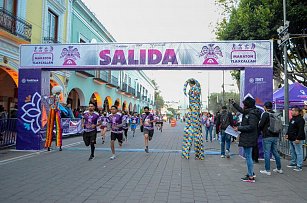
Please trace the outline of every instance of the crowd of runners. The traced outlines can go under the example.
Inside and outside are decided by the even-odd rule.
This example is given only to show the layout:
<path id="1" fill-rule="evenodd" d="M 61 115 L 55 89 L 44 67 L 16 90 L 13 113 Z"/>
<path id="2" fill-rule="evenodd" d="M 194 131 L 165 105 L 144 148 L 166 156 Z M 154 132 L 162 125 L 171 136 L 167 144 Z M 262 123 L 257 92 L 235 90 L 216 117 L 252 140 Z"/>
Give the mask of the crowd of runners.
<path id="1" fill-rule="evenodd" d="M 143 109 L 144 113 L 140 115 L 135 112 L 130 115 L 127 111 L 123 111 L 119 110 L 117 106 L 111 106 L 110 113 L 104 112 L 96 112 L 94 103 L 90 103 L 88 109 L 84 112 L 82 117 L 83 137 L 84 142 L 86 146 L 90 146 L 91 152 L 89 159 L 90 160 L 94 159 L 95 146 L 98 132 L 100 130 L 102 142 L 104 145 L 106 138 L 107 132 L 110 132 L 111 143 L 110 145 L 112 153 L 111 160 L 113 160 L 116 158 L 115 149 L 115 143 L 116 139 L 121 148 L 124 141 L 128 142 L 128 131 L 130 126 L 133 138 L 135 135 L 135 130 L 139 127 L 141 131 L 144 135 L 144 151 L 149 154 L 149 141 L 153 138 L 155 125 L 156 123 L 156 128 L 162 132 L 163 124 L 163 119 L 161 115 L 155 115 L 154 113 L 150 112 L 150 108 L 146 106 Z"/>

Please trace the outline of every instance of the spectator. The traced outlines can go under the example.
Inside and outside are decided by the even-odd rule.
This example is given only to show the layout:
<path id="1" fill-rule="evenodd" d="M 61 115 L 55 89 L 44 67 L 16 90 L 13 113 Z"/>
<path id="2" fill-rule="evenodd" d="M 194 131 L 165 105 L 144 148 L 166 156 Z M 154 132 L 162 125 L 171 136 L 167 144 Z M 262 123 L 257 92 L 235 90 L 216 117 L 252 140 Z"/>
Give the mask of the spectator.
<path id="1" fill-rule="evenodd" d="M 262 115 L 259 125 L 259 130 L 263 131 L 262 132 L 263 140 L 264 155 L 265 163 L 265 170 L 260 170 L 260 173 L 268 175 L 271 175 L 270 168 L 270 157 L 271 153 L 272 153 L 275 159 L 277 168 L 273 170 L 273 172 L 282 173 L 283 173 L 282 169 L 281 168 L 281 162 L 280 157 L 277 150 L 277 144 L 279 136 L 279 132 L 274 132 L 269 128 L 271 123 L 270 122 L 270 116 L 272 116 L 276 113 L 272 110 L 272 102 L 265 102 L 264 107 L 265 111 Z"/>
<path id="2" fill-rule="evenodd" d="M 254 173 L 252 155 L 252 151 L 253 147 L 257 145 L 258 139 L 258 125 L 261 115 L 261 114 L 260 110 L 256 108 L 254 99 L 250 97 L 248 97 L 243 101 L 244 107 L 243 109 L 237 104 L 232 100 L 233 107 L 243 114 L 242 119 L 240 126 L 238 126 L 234 127 L 235 131 L 239 131 L 241 132 L 239 140 L 239 147 L 243 147 L 246 160 L 247 168 L 247 175 L 241 179 L 242 181 L 247 182 L 255 182 L 255 177 Z"/>
<path id="3" fill-rule="evenodd" d="M 303 113 L 303 117 L 305 121 L 305 136 L 307 133 L 307 105 L 304 105 Z"/>
<path id="4" fill-rule="evenodd" d="M 67 112 L 67 117 L 70 118 L 74 118 L 74 115 L 71 108 L 71 104 L 67 104 L 65 108 L 66 108 Z"/>
<path id="5" fill-rule="evenodd" d="M 230 158 L 230 151 L 231 139 L 231 135 L 226 133 L 225 131 L 228 126 L 234 126 L 233 123 L 233 118 L 231 113 L 227 111 L 227 107 L 225 106 L 223 106 L 220 114 L 217 118 L 216 127 L 216 132 L 221 134 L 221 158 L 225 158 L 225 153 L 227 158 Z M 225 141 L 226 143 L 226 154 L 225 151 Z"/>
<path id="6" fill-rule="evenodd" d="M 303 157 L 303 148 L 302 146 L 305 139 L 305 134 L 304 130 L 305 122 L 301 115 L 300 116 L 301 110 L 299 107 L 296 107 L 292 108 L 292 117 L 289 123 L 288 132 L 287 130 L 286 139 L 288 139 L 290 143 L 291 163 L 286 167 L 292 168 L 296 171 L 302 171 Z"/>

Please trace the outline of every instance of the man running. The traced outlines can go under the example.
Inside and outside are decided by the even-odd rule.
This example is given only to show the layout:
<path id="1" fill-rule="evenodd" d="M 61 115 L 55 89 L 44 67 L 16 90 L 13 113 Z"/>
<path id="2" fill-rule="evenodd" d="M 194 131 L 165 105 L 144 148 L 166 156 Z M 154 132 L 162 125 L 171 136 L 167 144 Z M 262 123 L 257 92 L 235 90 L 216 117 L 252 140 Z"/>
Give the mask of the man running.
<path id="1" fill-rule="evenodd" d="M 125 139 L 126 142 L 128 142 L 128 130 L 129 116 L 127 111 L 123 111 L 123 115 L 122 118 L 125 122 L 123 128 Z"/>
<path id="2" fill-rule="evenodd" d="M 123 127 L 125 123 L 125 120 L 123 120 L 123 116 L 120 114 L 118 114 L 118 107 L 114 105 L 114 106 L 111 107 L 111 114 L 109 117 L 109 121 L 111 125 L 111 141 L 110 148 L 111 146 L 112 155 L 109 159 L 114 160 L 116 157 L 115 152 L 115 148 L 114 144 L 116 139 L 117 139 L 120 147 L 122 146 L 123 134 Z"/>
<path id="3" fill-rule="evenodd" d="M 135 135 L 135 130 L 137 126 L 137 125 L 139 122 L 139 117 L 138 117 L 136 112 L 134 112 L 134 114 L 130 119 L 131 126 L 131 130 L 133 133 L 133 138 Z"/>
<path id="4" fill-rule="evenodd" d="M 91 146 L 91 154 L 89 158 L 89 160 L 93 160 L 94 158 L 94 154 L 96 141 L 97 133 L 97 126 L 101 125 L 98 123 L 99 115 L 98 113 L 94 111 L 95 107 L 95 105 L 94 104 L 90 102 L 89 104 L 89 108 L 88 110 L 84 112 L 82 123 L 83 129 L 84 129 L 83 138 L 84 142 L 86 146 Z"/>
<path id="5" fill-rule="evenodd" d="M 100 129 L 101 127 L 102 144 L 106 143 L 105 142 L 106 133 L 108 124 L 110 121 L 109 122 L 109 117 L 107 116 L 107 112 L 103 112 L 103 114 L 100 118 L 101 124 Z"/>
<path id="6" fill-rule="evenodd" d="M 144 107 L 144 114 L 142 114 L 141 121 L 141 126 L 143 126 L 144 139 L 145 147 L 145 152 L 148 153 L 149 153 L 148 144 L 148 140 L 149 142 L 152 138 L 154 133 L 154 124 L 153 124 L 155 121 L 154 115 L 150 113 L 149 108 L 150 107 L 146 107 L 148 106 Z"/>

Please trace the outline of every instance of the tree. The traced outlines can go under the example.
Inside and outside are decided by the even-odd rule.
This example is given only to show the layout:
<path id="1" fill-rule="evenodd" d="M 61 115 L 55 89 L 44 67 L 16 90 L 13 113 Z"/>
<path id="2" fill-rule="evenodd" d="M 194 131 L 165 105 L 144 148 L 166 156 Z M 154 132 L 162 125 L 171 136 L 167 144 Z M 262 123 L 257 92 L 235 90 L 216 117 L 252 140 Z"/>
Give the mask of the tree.
<path id="1" fill-rule="evenodd" d="M 220 110 L 221 110 L 222 104 L 222 93 L 212 93 L 209 98 L 209 111 L 216 112 Z M 225 104 L 226 106 L 230 106 L 229 104 L 229 100 L 232 99 L 236 100 L 234 101 L 239 101 L 240 99 L 240 95 L 238 93 L 232 92 L 225 92 Z"/>
<path id="2" fill-rule="evenodd" d="M 161 109 L 165 106 L 165 102 L 161 94 L 161 90 L 160 92 L 159 87 L 157 84 L 155 80 L 152 80 L 153 85 L 154 83 L 155 91 L 155 100 L 156 110 L 159 112 L 161 112 Z"/>
<path id="3" fill-rule="evenodd" d="M 242 0 L 239 2 L 235 0 L 216 0 L 222 7 L 225 18 L 218 24 L 216 32 L 217 38 L 221 40 L 233 40 L 274 39 L 278 39 L 277 29 L 283 24 L 283 6 L 281 0 Z M 289 73 L 289 79 L 294 82 L 297 81 L 307 86 L 307 44 L 305 32 L 306 32 L 307 12 L 307 1 L 293 0 L 287 0 L 287 18 L 290 22 L 289 30 L 291 39 L 287 47 Z M 283 84 L 283 55 L 282 50 L 278 47 L 278 43 L 274 40 L 274 67 L 273 71 L 275 80 L 280 84 Z M 232 71 L 232 77 L 238 81 L 240 77 L 239 71 Z"/>

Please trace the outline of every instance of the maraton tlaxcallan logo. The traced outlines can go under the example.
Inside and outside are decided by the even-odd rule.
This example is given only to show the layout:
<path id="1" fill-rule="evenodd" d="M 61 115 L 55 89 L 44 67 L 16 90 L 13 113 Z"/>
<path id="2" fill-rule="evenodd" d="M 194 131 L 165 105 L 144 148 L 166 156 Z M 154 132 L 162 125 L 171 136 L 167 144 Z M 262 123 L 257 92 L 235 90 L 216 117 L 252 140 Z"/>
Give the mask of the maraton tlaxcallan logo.
<path id="1" fill-rule="evenodd" d="M 204 61 L 203 64 L 211 65 L 218 64 L 219 64 L 218 59 L 219 55 L 220 57 L 224 57 L 223 56 L 222 52 L 219 46 L 214 46 L 214 44 L 208 44 L 208 46 L 203 46 L 201 51 L 199 55 L 199 57 L 204 57 Z"/>
<path id="2" fill-rule="evenodd" d="M 73 46 L 68 46 L 68 48 L 63 48 L 60 58 L 64 58 L 64 62 L 63 65 L 77 65 L 76 62 L 77 58 L 80 58 L 80 54 L 78 50 L 78 48 L 74 48 Z"/>

